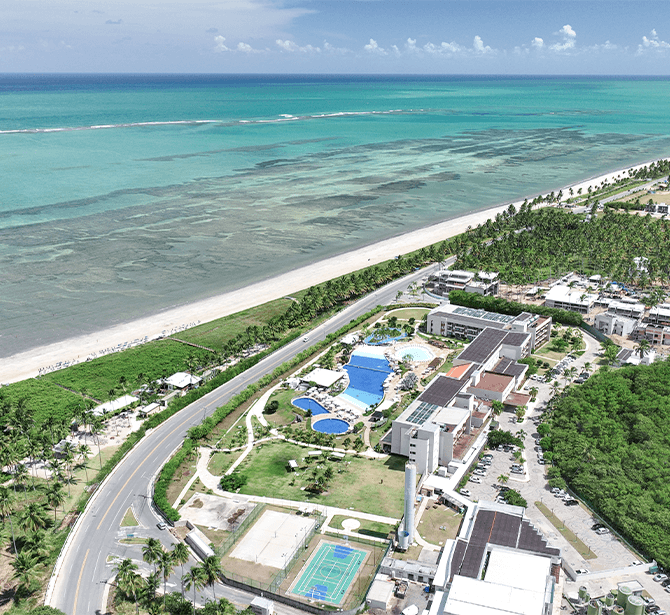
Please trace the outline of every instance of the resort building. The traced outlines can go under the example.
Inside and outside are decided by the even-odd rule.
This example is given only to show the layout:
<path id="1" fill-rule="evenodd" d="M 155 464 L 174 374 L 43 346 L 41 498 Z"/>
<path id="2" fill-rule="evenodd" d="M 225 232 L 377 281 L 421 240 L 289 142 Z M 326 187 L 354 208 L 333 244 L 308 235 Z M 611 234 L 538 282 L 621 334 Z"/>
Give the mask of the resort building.
<path id="1" fill-rule="evenodd" d="M 670 304 L 661 304 L 652 308 L 651 309 L 647 321 L 651 324 L 665 326 L 670 326 Z"/>
<path id="2" fill-rule="evenodd" d="M 662 203 L 653 203 L 645 205 L 645 212 L 651 213 L 668 214 L 668 208 L 669 208 L 668 204 Z"/>
<path id="3" fill-rule="evenodd" d="M 597 295 L 588 293 L 583 290 L 571 290 L 568 286 L 560 285 L 556 285 L 547 292 L 545 303 L 546 307 L 575 311 L 584 314 L 588 314 L 591 310 L 598 297 Z"/>
<path id="4" fill-rule="evenodd" d="M 443 270 L 431 276 L 426 284 L 426 289 L 429 293 L 443 297 L 448 297 L 449 292 L 453 290 L 462 290 L 488 296 L 497 295 L 499 288 L 498 272 L 485 272 L 481 271 L 476 274 L 472 272 L 460 270 Z"/>
<path id="5" fill-rule="evenodd" d="M 433 582 L 435 593 L 428 615 L 470 615 L 474 613 L 490 615 L 549 615 L 562 594 L 561 558 L 560 549 L 548 546 L 547 541 L 525 516 L 523 507 L 480 501 L 469 506 L 457 538 L 446 542 Z"/>
<path id="6" fill-rule="evenodd" d="M 632 338 L 636 340 L 647 339 L 652 345 L 670 345 L 670 327 L 668 326 L 656 325 L 647 323 L 643 324 L 637 324 L 632 332 Z"/>
<path id="7" fill-rule="evenodd" d="M 531 351 L 539 347 L 549 340 L 552 322 L 552 318 L 524 312 L 516 316 L 495 313 L 446 303 L 439 306 L 430 311 L 427 317 L 427 329 L 428 333 L 450 337 L 473 340 L 486 328 L 505 330 L 529 334 Z"/>
<path id="8" fill-rule="evenodd" d="M 193 388 L 197 388 L 202 381 L 202 378 L 185 372 L 178 372 L 163 380 L 168 390 L 180 390 L 184 391 Z"/>
<path id="9" fill-rule="evenodd" d="M 470 434 L 472 429 L 480 427 L 490 415 L 492 401 L 498 401 L 511 406 L 527 405 L 530 396 L 515 392 L 525 377 L 527 365 L 517 363 L 517 359 L 529 356 L 531 335 L 527 333 L 487 328 L 454 360 L 452 369 L 448 373 L 436 376 L 422 393 L 393 423 L 389 439 L 382 444 L 390 447 L 390 452 L 407 457 L 416 465 L 417 472 L 427 475 L 441 466 L 449 467 L 449 463 L 453 460 L 461 438 Z"/>
<path id="10" fill-rule="evenodd" d="M 616 335 L 624 337 L 632 334 L 638 324 L 638 319 L 631 318 L 608 312 L 595 316 L 595 328 L 606 335 Z"/>

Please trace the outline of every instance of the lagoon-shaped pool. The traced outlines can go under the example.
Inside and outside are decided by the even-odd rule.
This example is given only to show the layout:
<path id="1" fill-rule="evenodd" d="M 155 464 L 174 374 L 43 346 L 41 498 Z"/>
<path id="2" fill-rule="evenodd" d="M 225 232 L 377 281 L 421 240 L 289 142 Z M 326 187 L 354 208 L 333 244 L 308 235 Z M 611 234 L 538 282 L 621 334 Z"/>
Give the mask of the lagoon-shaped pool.
<path id="1" fill-rule="evenodd" d="M 312 415 L 313 416 L 324 414 L 329 414 L 326 408 L 322 406 L 319 402 L 309 397 L 301 397 L 297 399 L 294 399 L 291 403 L 295 406 L 304 410 L 310 410 Z"/>
<path id="2" fill-rule="evenodd" d="M 395 357 L 398 361 L 402 361 L 406 355 L 410 355 L 413 362 L 423 362 L 431 360 L 434 356 L 432 352 L 424 347 L 420 346 L 406 346 L 397 350 Z"/>

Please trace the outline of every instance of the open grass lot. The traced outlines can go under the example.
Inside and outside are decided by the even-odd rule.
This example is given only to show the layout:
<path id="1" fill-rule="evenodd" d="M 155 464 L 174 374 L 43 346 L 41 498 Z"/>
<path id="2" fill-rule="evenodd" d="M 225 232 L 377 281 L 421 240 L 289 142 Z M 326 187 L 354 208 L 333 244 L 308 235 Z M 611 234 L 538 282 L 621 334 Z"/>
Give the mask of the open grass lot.
<path id="1" fill-rule="evenodd" d="M 0 400 L 5 399 L 13 405 L 17 404 L 20 400 L 25 400 L 26 408 L 32 412 L 36 425 L 41 425 L 47 418 L 62 419 L 69 422 L 78 406 L 83 406 L 84 401 L 81 396 L 64 389 L 49 381 L 43 379 L 29 379 L 3 386 L 0 390 Z"/>
<path id="2" fill-rule="evenodd" d="M 128 508 L 121 522 L 121 527 L 134 527 L 139 525 L 137 520 L 131 508 Z"/>
<path id="3" fill-rule="evenodd" d="M 243 451 L 230 452 L 215 452 L 210 458 L 208 465 L 208 470 L 215 476 L 222 476 L 232 465 L 239 457 Z"/>
<path id="4" fill-rule="evenodd" d="M 138 375 L 146 380 L 155 380 L 187 369 L 187 359 L 192 356 L 197 357 L 199 364 L 206 365 L 215 359 L 215 355 L 208 351 L 170 340 L 159 340 L 125 350 L 124 352 L 114 353 L 43 376 L 43 380 L 56 383 L 86 394 L 103 401 L 122 395 L 124 391 L 119 385 L 124 378 L 128 392 L 139 385 Z"/>
<path id="5" fill-rule="evenodd" d="M 277 390 L 271 395 L 269 401 L 277 401 L 279 406 L 276 412 L 272 414 L 264 414 L 267 421 L 274 427 L 278 427 L 291 424 L 295 419 L 296 414 L 302 415 L 305 413 L 302 410 L 292 405 L 291 400 L 302 394 L 291 389 L 285 390 Z"/>
<path id="6" fill-rule="evenodd" d="M 423 317 L 423 316 L 429 312 L 429 308 L 405 308 L 407 309 L 402 309 L 390 311 L 386 313 L 386 319 L 392 316 L 394 316 L 400 320 L 409 320 L 410 318 L 414 318 L 419 322 Z"/>
<path id="7" fill-rule="evenodd" d="M 187 457 L 177 470 L 174 475 L 170 484 L 167 489 L 167 496 L 168 502 L 174 503 L 176 499 L 188 482 L 196 472 L 197 460 L 197 452 L 194 451 L 191 455 Z M 186 498 L 190 497 L 190 494 L 187 494 Z"/>
<path id="8" fill-rule="evenodd" d="M 230 534 L 230 532 L 223 530 L 213 529 L 200 525 L 195 526 L 203 533 L 214 547 L 217 547 L 221 545 L 225 539 L 227 539 Z"/>
<path id="9" fill-rule="evenodd" d="M 176 334 L 173 336 L 179 339 L 210 348 L 214 350 L 221 351 L 226 343 L 245 331 L 249 326 L 264 326 L 271 318 L 283 314 L 291 304 L 291 299 L 279 299 L 206 323 L 202 324 Z"/>
<path id="10" fill-rule="evenodd" d="M 360 527 L 354 531 L 365 536 L 370 536 L 378 538 L 387 538 L 390 532 L 395 529 L 393 525 L 361 519 L 360 521 Z M 342 521 L 351 518 L 344 515 L 334 515 L 328 526 L 334 529 L 343 530 Z"/>
<path id="11" fill-rule="evenodd" d="M 418 526 L 418 531 L 422 538 L 428 542 L 439 545 L 443 545 L 446 539 L 455 539 L 462 520 L 462 515 L 455 511 L 443 505 L 438 505 L 437 509 L 431 506 L 427 507 L 422 516 Z"/>
<path id="12" fill-rule="evenodd" d="M 596 554 L 592 552 L 590 548 L 581 541 L 547 506 L 540 502 L 535 502 L 535 504 L 540 511 L 576 550 L 586 559 L 593 559 L 598 558 Z"/>
<path id="13" fill-rule="evenodd" d="M 300 489 L 306 481 L 302 469 L 295 473 L 287 471 L 288 461 L 294 458 L 303 467 L 302 459 L 311 449 L 281 441 L 274 441 L 256 449 L 241 465 L 240 470 L 249 480 L 241 489 L 240 493 L 288 499 L 296 501 L 308 501 L 399 518 L 402 514 L 405 458 L 392 456 L 382 460 L 370 460 L 366 458 L 348 455 L 343 462 L 331 462 L 334 473 L 327 492 L 317 495 Z M 312 462 L 312 466 L 319 464 L 326 462 Z"/>

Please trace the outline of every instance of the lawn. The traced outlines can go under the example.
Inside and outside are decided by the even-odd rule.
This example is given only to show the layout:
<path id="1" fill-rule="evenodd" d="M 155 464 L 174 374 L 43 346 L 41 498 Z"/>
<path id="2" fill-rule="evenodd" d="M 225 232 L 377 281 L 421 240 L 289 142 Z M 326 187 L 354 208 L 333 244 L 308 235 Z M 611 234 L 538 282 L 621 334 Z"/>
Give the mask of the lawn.
<path id="1" fill-rule="evenodd" d="M 454 539 L 458 532 L 462 518 L 461 514 L 443 505 L 438 505 L 438 508 L 429 507 L 425 510 L 419 522 L 418 531 L 422 538 L 430 543 L 438 545 L 443 545 L 446 539 Z"/>
<path id="2" fill-rule="evenodd" d="M 188 482 L 196 472 L 198 454 L 195 450 L 179 467 L 175 473 L 170 484 L 167 489 L 167 498 L 169 503 L 175 503 L 176 499 Z"/>
<path id="3" fill-rule="evenodd" d="M 296 414 L 304 415 L 302 410 L 291 404 L 291 400 L 300 395 L 291 389 L 286 390 L 278 389 L 271 394 L 269 401 L 277 401 L 279 406 L 276 412 L 272 414 L 265 413 L 264 415 L 269 424 L 274 427 L 278 427 L 291 424 L 295 419 Z"/>
<path id="4" fill-rule="evenodd" d="M 349 456 L 344 462 L 313 462 L 313 465 L 331 466 L 334 473 L 327 492 L 317 495 L 301 489 L 307 483 L 305 456 L 310 449 L 281 441 L 274 441 L 255 449 L 240 466 L 240 471 L 249 479 L 239 492 L 246 494 L 313 502 L 398 518 L 403 514 L 404 472 L 405 458 L 393 456 L 382 460 L 371 460 L 363 457 Z M 297 472 L 289 472 L 287 468 L 289 459 L 295 459 L 302 468 Z"/>
<path id="5" fill-rule="evenodd" d="M 385 317 L 387 321 L 388 318 L 394 316 L 400 320 L 409 320 L 410 318 L 414 318 L 420 322 L 424 315 L 431 311 L 427 308 L 406 308 L 404 309 L 394 310 L 387 312 Z"/>
<path id="6" fill-rule="evenodd" d="M 248 327 L 253 326 L 263 327 L 271 318 L 285 313 L 292 302 L 288 299 L 279 299 L 237 313 L 208 322 L 178 333 L 173 337 L 219 351 L 223 349 L 224 344 L 233 339 L 240 334 L 245 332 Z"/>
<path id="7" fill-rule="evenodd" d="M 121 522 L 121 527 L 134 527 L 139 525 L 139 524 L 131 508 L 129 507 L 126 512 Z"/>
<path id="8" fill-rule="evenodd" d="M 357 519 L 360 523 L 360 527 L 354 531 L 365 536 L 387 539 L 389 533 L 395 529 L 393 525 L 361 519 Z M 342 521 L 352 518 L 344 515 L 334 515 L 329 524 L 332 529 L 343 530 Z"/>
<path id="9" fill-rule="evenodd" d="M 540 511 L 564 537 L 578 552 L 585 559 L 593 559 L 597 558 L 597 555 L 591 551 L 590 547 L 584 544 L 570 529 L 565 526 L 564 522 L 559 519 L 547 506 L 540 502 L 535 502 L 536 506 Z"/>
<path id="10" fill-rule="evenodd" d="M 222 476 L 232 465 L 239 457 L 242 454 L 243 450 L 232 452 L 217 452 L 211 455 L 208 465 L 208 470 L 215 476 Z"/>

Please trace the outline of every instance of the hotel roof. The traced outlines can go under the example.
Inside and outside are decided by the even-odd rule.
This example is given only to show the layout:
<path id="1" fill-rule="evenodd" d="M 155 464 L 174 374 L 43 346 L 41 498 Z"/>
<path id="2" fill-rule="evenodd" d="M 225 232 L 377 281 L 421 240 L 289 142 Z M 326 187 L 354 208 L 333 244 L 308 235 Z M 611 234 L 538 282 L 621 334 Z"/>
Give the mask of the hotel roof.
<path id="1" fill-rule="evenodd" d="M 453 367 L 446 373 L 446 377 L 453 378 L 458 380 L 462 379 L 463 375 L 468 371 L 472 364 L 470 363 L 466 363 L 461 365 Z"/>
<path id="2" fill-rule="evenodd" d="M 510 332 L 486 327 L 456 358 L 460 361 L 464 361 L 482 364 L 486 362 L 498 349 L 501 343 Z"/>
<path id="3" fill-rule="evenodd" d="M 487 372 L 483 374 L 475 388 L 493 392 L 502 393 L 509 387 L 513 380 L 513 376 L 509 376 Z"/>
<path id="4" fill-rule="evenodd" d="M 445 376 L 439 376 L 432 381 L 430 386 L 419 396 L 418 400 L 430 404 L 437 406 L 447 406 L 461 390 L 465 384 L 463 380 L 459 380 Z M 474 370 L 474 366 L 470 366 L 470 369 Z"/>

